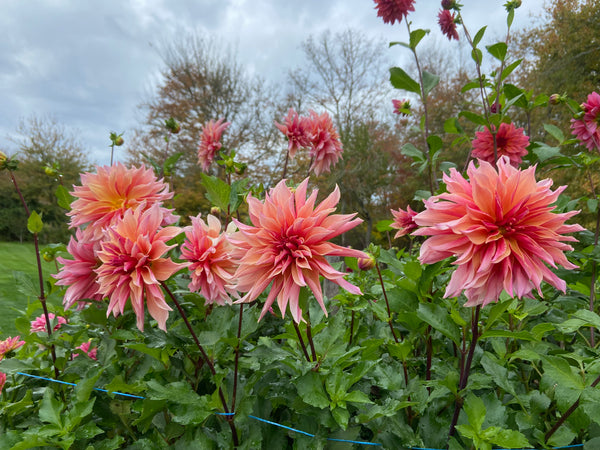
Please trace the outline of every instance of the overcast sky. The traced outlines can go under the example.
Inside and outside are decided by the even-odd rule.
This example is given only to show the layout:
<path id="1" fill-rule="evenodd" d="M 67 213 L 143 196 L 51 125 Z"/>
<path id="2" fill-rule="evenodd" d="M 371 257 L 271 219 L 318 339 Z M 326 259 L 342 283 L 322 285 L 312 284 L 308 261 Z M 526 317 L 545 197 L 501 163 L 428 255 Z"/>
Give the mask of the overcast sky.
<path id="1" fill-rule="evenodd" d="M 406 25 L 386 25 L 377 17 L 373 0 L 40 0 L 3 0 L 0 23 L 0 149 L 13 153 L 17 148 L 7 137 L 14 133 L 19 121 L 34 115 L 50 115 L 73 131 L 89 152 L 89 159 L 94 163 L 109 164 L 109 131 L 125 132 L 124 139 L 139 122 L 138 105 L 151 91 L 161 67 L 161 60 L 156 50 L 156 43 L 171 40 L 181 33 L 197 32 L 206 33 L 236 47 L 239 61 L 251 71 L 273 82 L 284 83 L 287 70 L 302 64 L 303 55 L 299 45 L 310 35 L 318 35 L 327 29 L 334 32 L 354 27 L 371 37 L 392 41 L 406 40 Z M 483 25 L 488 25 L 488 36 L 498 38 L 506 32 L 506 14 L 502 5 L 506 0 L 463 0 L 463 17 L 472 34 Z M 444 42 L 437 25 L 438 0 L 416 0 L 416 11 L 409 16 L 413 28 L 429 28 L 432 32 L 427 38 Z M 523 6 L 517 10 L 514 28 L 527 27 L 542 11 L 544 0 L 523 0 Z M 401 64 L 407 50 L 399 46 L 387 50 Z"/>

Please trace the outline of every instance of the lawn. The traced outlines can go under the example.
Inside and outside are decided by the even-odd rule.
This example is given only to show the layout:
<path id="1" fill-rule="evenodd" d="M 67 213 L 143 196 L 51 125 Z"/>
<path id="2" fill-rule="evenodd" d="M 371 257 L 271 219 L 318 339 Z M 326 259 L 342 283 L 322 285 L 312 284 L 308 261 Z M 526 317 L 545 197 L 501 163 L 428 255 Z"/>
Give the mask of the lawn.
<path id="1" fill-rule="evenodd" d="M 17 334 L 15 326 L 15 318 L 20 317 L 30 304 L 35 317 L 43 312 L 37 297 L 29 297 L 18 289 L 15 279 L 15 272 L 22 272 L 31 282 L 31 287 L 39 294 L 39 284 L 37 276 L 37 266 L 33 243 L 14 243 L 0 242 L 0 303 L 2 310 L 0 317 L 0 339 Z M 56 267 L 54 262 L 48 263 L 42 259 L 45 280 L 52 273 L 56 273 Z M 33 310 L 39 305 L 38 311 Z M 52 304 L 52 298 L 48 301 Z M 55 299 L 53 303 L 59 303 Z"/>

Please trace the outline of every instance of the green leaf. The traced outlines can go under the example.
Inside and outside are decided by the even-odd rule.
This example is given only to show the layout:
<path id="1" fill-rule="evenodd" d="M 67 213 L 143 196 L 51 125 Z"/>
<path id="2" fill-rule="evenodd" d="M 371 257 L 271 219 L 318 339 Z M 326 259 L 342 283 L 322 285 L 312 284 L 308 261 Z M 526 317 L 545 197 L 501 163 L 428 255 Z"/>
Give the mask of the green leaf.
<path id="1" fill-rule="evenodd" d="M 498 42 L 498 43 L 488 46 L 486 46 L 486 48 L 490 54 L 500 61 L 504 61 L 507 51 L 507 44 L 503 42 Z"/>
<path id="2" fill-rule="evenodd" d="M 426 35 L 430 32 L 430 30 L 420 29 L 415 29 L 417 30 L 413 30 L 410 34 L 410 45 L 409 43 L 410 48 L 414 50 L 422 39 Z"/>
<path id="3" fill-rule="evenodd" d="M 561 129 L 554 125 L 550 124 L 543 124 L 544 129 L 560 143 L 561 145 L 564 140 L 564 135 Z"/>
<path id="4" fill-rule="evenodd" d="M 445 336 L 449 338 L 458 345 L 460 345 L 461 338 L 460 333 L 458 328 L 450 318 L 447 309 L 433 303 L 420 303 L 416 313 L 419 318 L 430 325 L 436 330 L 440 332 Z"/>
<path id="5" fill-rule="evenodd" d="M 423 88 L 425 97 L 437 86 L 440 80 L 440 77 L 436 75 L 425 70 L 424 69 L 422 74 L 423 82 Z"/>
<path id="6" fill-rule="evenodd" d="M 522 60 L 523 59 L 518 59 L 509 65 L 502 71 L 501 76 L 501 81 L 503 81 L 521 64 Z"/>
<path id="7" fill-rule="evenodd" d="M 444 130 L 446 133 L 453 134 L 459 134 L 463 133 L 463 130 L 459 123 L 458 119 L 454 117 L 447 119 L 444 123 Z"/>
<path id="8" fill-rule="evenodd" d="M 477 64 L 481 64 L 482 60 L 482 52 L 480 49 L 476 48 L 472 50 L 471 54 L 472 58 L 476 63 Z"/>
<path id="9" fill-rule="evenodd" d="M 231 188 L 226 182 L 214 176 L 209 176 L 201 172 L 202 182 L 203 185 L 206 189 L 206 197 L 213 205 L 219 207 L 222 211 L 227 211 L 229 204 Z"/>
<path id="10" fill-rule="evenodd" d="M 41 232 L 43 228 L 43 224 L 41 216 L 35 211 L 33 211 L 30 215 L 27 222 L 27 228 L 31 234 L 36 234 Z"/>
<path id="11" fill-rule="evenodd" d="M 410 49 L 411 48 L 410 45 L 404 42 L 397 41 L 393 41 L 389 43 L 389 47 L 395 46 L 396 45 L 400 45 L 402 46 Z"/>
<path id="12" fill-rule="evenodd" d="M 297 379 L 295 384 L 299 395 L 305 403 L 318 408 L 325 408 L 329 406 L 329 400 L 325 392 L 322 382 L 318 373 L 311 371 Z"/>
<path id="13" fill-rule="evenodd" d="M 501 429 L 490 439 L 492 443 L 505 448 L 515 449 L 522 448 L 534 448 L 528 441 L 525 435 L 524 435 L 518 431 L 514 430 Z"/>
<path id="14" fill-rule="evenodd" d="M 469 422 L 474 430 L 478 433 L 480 431 L 484 421 L 485 420 L 486 410 L 484 403 L 482 399 L 469 392 L 465 400 L 464 407 L 463 407 L 466 414 Z"/>
<path id="15" fill-rule="evenodd" d="M 64 209 L 68 210 L 71 208 L 71 204 L 75 199 L 63 185 L 59 184 L 56 189 L 55 193 L 57 200 L 58 205 Z"/>
<path id="16" fill-rule="evenodd" d="M 507 25 L 509 29 L 512 25 L 514 18 L 514 9 L 511 8 L 508 12 L 507 17 Z"/>
<path id="17" fill-rule="evenodd" d="M 15 282 L 17 291 L 21 293 L 27 297 L 31 297 L 35 298 L 39 295 L 38 288 L 36 288 L 30 275 L 20 271 L 13 271 L 13 275 Z"/>
<path id="18" fill-rule="evenodd" d="M 542 162 L 547 160 L 558 156 L 562 156 L 561 152 L 559 147 L 551 147 L 546 144 L 542 143 L 537 146 L 537 147 L 533 148 L 533 152 L 538 158 Z"/>
<path id="19" fill-rule="evenodd" d="M 522 340 L 529 341 L 536 341 L 535 337 L 532 335 L 530 331 L 524 330 L 520 331 L 502 330 L 488 330 L 483 333 L 480 337 L 480 339 L 493 338 L 509 338 Z"/>
<path id="20" fill-rule="evenodd" d="M 468 120 L 476 124 L 484 126 L 487 126 L 488 124 L 485 118 L 482 116 L 478 114 L 468 111 L 461 111 L 458 116 L 464 117 Z"/>
<path id="21" fill-rule="evenodd" d="M 415 161 L 420 162 L 426 161 L 426 157 L 424 153 L 413 145 L 414 144 L 408 143 L 401 148 L 401 152 L 402 154 L 411 158 Z"/>
<path id="22" fill-rule="evenodd" d="M 54 392 L 50 388 L 46 388 L 40 406 L 39 413 L 39 417 L 42 422 L 50 423 L 62 429 L 62 423 L 61 418 L 62 408 L 61 402 L 57 400 L 54 396 Z"/>
<path id="23" fill-rule="evenodd" d="M 340 427 L 344 430 L 347 428 L 350 415 L 346 408 L 336 407 L 331 411 L 333 417 Z"/>
<path id="24" fill-rule="evenodd" d="M 373 403 L 366 394 L 361 391 L 357 390 L 345 394 L 347 395 L 343 398 L 347 401 L 350 402 L 358 403 L 373 404 Z"/>
<path id="25" fill-rule="evenodd" d="M 183 154 L 182 152 L 177 152 L 166 159 L 163 165 L 163 172 L 165 176 L 169 176 L 172 174 L 176 164 Z"/>
<path id="26" fill-rule="evenodd" d="M 231 211 L 232 215 L 239 207 L 243 201 L 247 186 L 250 180 L 246 178 L 234 181 L 231 186 L 231 190 L 229 199 L 229 203 L 231 206 Z"/>
<path id="27" fill-rule="evenodd" d="M 476 33 L 473 39 L 473 46 L 476 47 L 481 40 L 486 30 L 487 26 L 484 26 Z"/>
<path id="28" fill-rule="evenodd" d="M 521 96 L 514 104 L 521 108 L 528 108 L 528 103 L 525 91 L 514 85 L 509 83 L 506 83 L 503 88 L 504 93 L 509 101 L 517 97 Z"/>
<path id="29" fill-rule="evenodd" d="M 421 93 L 419 84 L 408 75 L 403 69 L 396 67 L 392 67 L 390 70 L 390 81 L 393 87 L 397 89 L 401 89 L 421 95 Z"/>
<path id="30" fill-rule="evenodd" d="M 431 135 L 427 137 L 427 142 L 429 149 L 429 153 L 432 154 L 441 149 L 443 145 L 443 141 L 442 140 L 439 136 L 435 135 Z"/>

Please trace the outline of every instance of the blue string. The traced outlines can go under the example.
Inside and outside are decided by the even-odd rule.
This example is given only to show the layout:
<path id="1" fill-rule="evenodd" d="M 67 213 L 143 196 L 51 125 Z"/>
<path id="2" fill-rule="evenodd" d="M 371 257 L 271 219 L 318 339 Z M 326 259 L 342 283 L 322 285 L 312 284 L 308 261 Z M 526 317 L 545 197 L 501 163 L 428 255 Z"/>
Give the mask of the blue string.
<path id="1" fill-rule="evenodd" d="M 314 438 L 316 435 L 264 419 L 252 415 L 248 415 L 249 418 L 295 432 Z M 77 386 L 77 384 L 40 376 L 20 372 L 16 372 L 17 374 L 29 377 L 48 381 L 73 386 Z M 330 441 L 343 442 L 372 446 L 382 446 L 382 444 L 362 441 L 357 441 L 332 438 L 326 438 Z M 129 394 L 111 391 L 99 388 L 93 388 L 97 391 L 138 399 L 145 399 L 145 397 Z M 566 449 L 582 447 L 585 444 L 576 444 L 572 445 L 552 448 L 554 450 Z M 439 449 L 416 447 L 410 447 L 410 450 L 442 450 Z M 219 412 L 214 415 L 228 416 L 232 416 L 236 413 L 221 413 Z M 507 449 L 493 449 L 496 450 L 509 450 Z M 518 449 L 521 450 L 531 450 L 529 449 Z"/>

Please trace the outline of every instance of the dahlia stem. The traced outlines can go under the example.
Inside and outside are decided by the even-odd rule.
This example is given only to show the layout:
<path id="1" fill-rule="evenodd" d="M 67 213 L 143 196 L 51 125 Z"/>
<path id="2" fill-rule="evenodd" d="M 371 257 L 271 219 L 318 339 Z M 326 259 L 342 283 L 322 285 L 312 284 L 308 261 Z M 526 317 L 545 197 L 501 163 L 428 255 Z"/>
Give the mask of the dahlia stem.
<path id="1" fill-rule="evenodd" d="M 449 440 L 454 434 L 460 411 L 464 401 L 461 391 L 465 389 L 467 385 L 473 358 L 476 346 L 479 336 L 479 324 L 478 326 L 481 305 L 477 305 L 474 312 L 472 312 L 472 318 L 471 327 L 472 335 L 466 362 L 464 359 L 464 354 L 465 342 L 463 338 L 463 350 L 461 359 L 460 376 L 458 390 L 458 396 L 456 400 L 454 413 L 448 435 Z"/>
<path id="2" fill-rule="evenodd" d="M 303 351 L 305 357 L 308 363 L 312 362 L 311 361 L 309 356 L 303 339 L 299 328 L 297 323 L 293 320 L 292 321 L 292 322 L 298 338 L 298 340 Z"/>
<path id="3" fill-rule="evenodd" d="M 216 371 L 212 362 L 205 351 L 189 321 L 185 312 L 176 298 L 165 283 L 161 280 L 161 285 L 173 301 L 178 311 L 190 333 L 212 375 L 216 378 Z M 230 414 L 222 388 L 219 385 L 218 389 L 218 393 L 226 416 L 225 417 L 231 429 L 234 448 L 235 447 L 239 446 L 239 442 L 236 428 L 234 422 L 234 416 Z"/>
<path id="4" fill-rule="evenodd" d="M 237 394 L 238 372 L 238 366 L 240 349 L 241 341 L 241 335 L 243 315 L 243 309 L 244 305 L 242 302 L 240 305 L 239 321 L 238 323 L 237 342 L 238 340 L 235 352 L 234 375 L 232 397 L 231 410 L 233 414 L 235 411 L 236 398 Z"/>
<path id="5" fill-rule="evenodd" d="M 312 336 L 312 331 L 311 327 L 310 314 L 308 308 L 307 309 L 307 320 L 306 324 L 307 330 L 306 328 L 307 338 L 310 346 L 312 357 L 312 362 L 317 362 L 317 355 Z"/>
<path id="6" fill-rule="evenodd" d="M 284 180 L 287 173 L 288 164 L 289 160 L 289 150 L 286 154 L 284 162 L 284 166 L 281 178 L 281 180 Z"/>
<path id="7" fill-rule="evenodd" d="M 355 317 L 355 312 L 356 311 L 352 310 L 351 315 L 350 330 L 349 341 L 348 345 L 351 346 L 352 344 L 353 336 L 353 332 Z"/>
<path id="8" fill-rule="evenodd" d="M 595 308 L 595 287 L 597 275 L 597 263 L 594 259 L 592 262 L 592 269 L 590 287 L 590 295 L 589 310 L 594 312 Z M 600 228 L 600 205 L 597 206 L 596 225 L 594 237 L 594 248 L 598 247 Z M 595 329 L 592 325 L 590 328 L 590 343 L 591 347 L 595 347 Z M 588 169 L 588 175 L 590 182 L 592 192 L 594 199 L 598 200 L 595 190 L 594 184 L 591 175 Z"/>
<path id="9" fill-rule="evenodd" d="M 396 334 L 392 324 L 392 315 L 385 287 L 380 269 L 378 262 L 375 262 L 375 267 L 377 271 L 381 286 L 382 286 L 382 290 L 386 304 L 388 316 L 388 324 L 390 328 L 393 337 L 396 343 L 400 342 Z"/>

